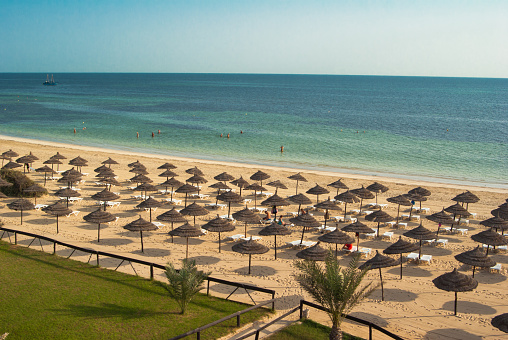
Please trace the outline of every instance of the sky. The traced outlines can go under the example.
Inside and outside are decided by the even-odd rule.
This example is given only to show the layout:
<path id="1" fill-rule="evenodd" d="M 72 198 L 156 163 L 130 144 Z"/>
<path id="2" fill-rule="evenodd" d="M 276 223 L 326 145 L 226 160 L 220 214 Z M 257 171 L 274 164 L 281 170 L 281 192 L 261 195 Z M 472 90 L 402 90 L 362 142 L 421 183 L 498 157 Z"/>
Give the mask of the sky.
<path id="1" fill-rule="evenodd" d="M 0 72 L 39 72 L 44 73 L 81 72 L 215 73 L 308 74 L 431 76 L 508 78 L 508 0 L 457 1 L 447 0 L 354 1 L 332 0 L 147 0 L 143 1 L 125 0 L 53 0 L 1 0 L 0 8 Z"/>

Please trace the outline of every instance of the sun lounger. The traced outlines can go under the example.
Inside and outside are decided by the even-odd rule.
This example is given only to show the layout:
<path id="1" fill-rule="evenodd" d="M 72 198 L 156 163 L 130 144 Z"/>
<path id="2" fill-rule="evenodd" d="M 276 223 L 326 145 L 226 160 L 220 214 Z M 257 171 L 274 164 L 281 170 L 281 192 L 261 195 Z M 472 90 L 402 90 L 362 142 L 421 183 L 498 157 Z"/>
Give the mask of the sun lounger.
<path id="1" fill-rule="evenodd" d="M 367 256 L 371 253 L 372 249 L 370 248 L 364 248 L 360 247 L 360 249 L 356 252 L 359 253 L 362 257 L 363 255 Z"/>
<path id="2" fill-rule="evenodd" d="M 419 260 L 419 262 L 425 262 L 429 264 L 431 263 L 432 259 L 432 255 L 422 255 Z"/>
<path id="3" fill-rule="evenodd" d="M 396 222 L 390 221 L 392 222 L 387 222 L 386 225 L 389 226 L 393 227 L 394 228 L 396 227 L 401 229 L 405 229 L 407 227 L 407 223 L 403 222 L 399 222 L 398 225 Z"/>
<path id="4" fill-rule="evenodd" d="M 44 208 L 49 206 L 45 204 L 37 204 L 36 206 L 35 204 L 35 208 L 38 212 L 39 211 L 43 208 Z"/>
<path id="5" fill-rule="evenodd" d="M 441 226 L 440 229 L 441 232 L 451 232 L 451 227 L 447 227 Z"/>
<path id="6" fill-rule="evenodd" d="M 148 196 L 142 195 L 131 195 L 131 198 L 138 200 L 144 200 L 148 198 Z"/>
<path id="7" fill-rule="evenodd" d="M 464 228 L 456 228 L 458 229 L 455 229 L 459 234 L 460 232 L 462 236 L 464 236 L 468 234 L 468 229 Z"/>
<path id="8" fill-rule="evenodd" d="M 337 227 L 330 226 L 326 226 L 326 227 L 323 225 L 317 228 L 321 233 L 322 233 L 334 231 L 336 228 Z"/>
<path id="9" fill-rule="evenodd" d="M 273 196 L 273 193 L 271 192 L 261 192 L 257 194 L 259 195 L 257 196 L 268 197 Z"/>
<path id="10" fill-rule="evenodd" d="M 257 211 L 258 212 L 263 212 L 267 211 L 267 208 L 263 207 L 253 207 L 249 208 L 249 209 L 255 212 Z"/>
<path id="11" fill-rule="evenodd" d="M 468 226 L 469 224 L 469 220 L 467 219 L 457 219 L 456 217 L 455 222 L 459 223 L 457 224 L 460 225 L 464 225 Z"/>
<path id="12" fill-rule="evenodd" d="M 208 207 L 209 207 L 213 209 L 223 209 L 227 207 L 227 205 L 226 204 L 214 203 L 206 203 L 205 206 Z"/>
<path id="13" fill-rule="evenodd" d="M 343 248 L 343 250 L 347 253 L 352 253 L 357 251 L 357 247 L 356 246 L 352 246 L 352 248 L 351 249 Z"/>
<path id="14" fill-rule="evenodd" d="M 506 251 L 508 250 L 508 246 L 506 245 L 500 245 L 502 246 L 498 246 L 497 249 L 499 251 Z"/>
<path id="15" fill-rule="evenodd" d="M 417 253 L 411 253 L 407 255 L 406 258 L 407 260 L 411 260 L 416 261 L 418 260 L 419 254 Z"/>
<path id="16" fill-rule="evenodd" d="M 119 218 L 120 217 L 116 216 L 115 220 L 111 222 L 107 222 L 108 224 L 112 224 L 113 222 L 113 224 L 117 222 L 118 222 Z"/>
<path id="17" fill-rule="evenodd" d="M 244 199 L 243 202 L 243 204 L 251 203 L 252 199 Z"/>
<path id="18" fill-rule="evenodd" d="M 271 219 L 266 219 L 262 218 L 264 219 L 260 219 L 260 223 L 263 224 L 270 224 L 275 220 Z"/>
<path id="19" fill-rule="evenodd" d="M 228 217 L 228 215 L 223 215 L 221 216 L 220 217 L 220 218 L 227 219 L 230 221 L 235 222 L 237 221 L 231 216 Z"/>
<path id="20" fill-rule="evenodd" d="M 412 214 L 411 216 L 411 220 L 414 220 L 412 219 L 419 221 L 420 219 L 420 215 L 418 215 Z M 401 214 L 401 217 L 404 219 L 405 218 L 409 220 L 410 214 Z"/>
<path id="21" fill-rule="evenodd" d="M 351 215 L 346 215 L 345 217 L 343 216 L 336 216 L 331 219 L 333 219 L 339 222 L 352 223 L 356 222 L 357 220 L 357 218 L 355 217 L 349 216 Z"/>
<path id="22" fill-rule="evenodd" d="M 161 194 L 167 195 L 171 194 L 175 194 L 175 192 L 170 190 L 162 189 L 163 190 L 159 190 L 157 191 Z"/>
<path id="23" fill-rule="evenodd" d="M 263 238 L 259 236 L 249 236 L 247 237 L 242 237 L 241 240 L 246 241 L 250 240 L 251 239 L 255 241 L 261 240 Z"/>
<path id="24" fill-rule="evenodd" d="M 166 225 L 162 223 L 157 221 L 153 221 L 152 224 L 154 224 L 157 228 L 161 228 L 165 226 Z"/>
<path id="25" fill-rule="evenodd" d="M 369 233 L 363 234 L 366 236 L 364 237 L 374 238 L 378 236 L 377 231 L 378 230 L 374 230 L 374 232 L 373 233 Z"/>
<path id="26" fill-rule="evenodd" d="M 79 216 L 77 215 L 81 212 L 79 211 L 73 211 L 67 215 L 65 216 L 69 217 L 74 216 Z"/>
<path id="27" fill-rule="evenodd" d="M 243 234 L 235 234 L 237 235 L 232 235 L 227 237 L 226 239 L 228 240 L 237 241 L 245 237 L 245 235 Z"/>
<path id="28" fill-rule="evenodd" d="M 502 268 L 502 264 L 501 263 L 497 263 L 496 265 L 489 268 L 489 269 L 491 272 L 495 271 L 499 273 L 501 273 Z"/>
<path id="29" fill-rule="evenodd" d="M 374 208 L 378 208 L 383 209 L 387 207 L 388 205 L 389 204 L 384 204 L 372 202 L 367 204 L 367 207 Z"/>
<path id="30" fill-rule="evenodd" d="M 169 198 L 165 199 L 161 199 L 164 201 L 170 204 L 177 205 L 181 204 L 182 200 L 174 199 L 172 200 Z"/>
<path id="31" fill-rule="evenodd" d="M 70 197 L 68 198 L 64 197 L 60 197 L 61 200 L 63 200 L 67 201 L 67 199 L 69 203 L 74 203 L 82 201 L 82 198 L 80 197 Z"/>
<path id="32" fill-rule="evenodd" d="M 211 195 L 201 194 L 192 194 L 191 193 L 190 198 L 197 199 L 203 199 L 211 197 L 209 196 Z"/>
<path id="33" fill-rule="evenodd" d="M 448 239 L 439 239 L 435 241 L 435 244 L 438 245 L 442 244 L 444 248 L 448 243 Z"/>
<path id="34" fill-rule="evenodd" d="M 138 187 L 136 186 L 127 186 L 127 189 L 132 190 L 134 190 Z"/>
<path id="35" fill-rule="evenodd" d="M 316 244 L 316 242 L 309 241 L 305 241 L 301 242 L 301 240 L 297 240 L 293 241 L 287 242 L 287 245 L 291 247 L 298 247 L 302 248 L 310 247 Z"/>
<path id="36" fill-rule="evenodd" d="M 381 235 L 383 239 L 384 238 L 389 238 L 391 240 L 394 234 L 393 232 L 386 232 Z"/>
<path id="37" fill-rule="evenodd" d="M 412 209 L 414 210 L 414 211 L 418 213 L 423 213 L 428 214 L 430 212 L 430 208 L 426 207 L 418 208 L 420 207 L 416 207 Z"/>

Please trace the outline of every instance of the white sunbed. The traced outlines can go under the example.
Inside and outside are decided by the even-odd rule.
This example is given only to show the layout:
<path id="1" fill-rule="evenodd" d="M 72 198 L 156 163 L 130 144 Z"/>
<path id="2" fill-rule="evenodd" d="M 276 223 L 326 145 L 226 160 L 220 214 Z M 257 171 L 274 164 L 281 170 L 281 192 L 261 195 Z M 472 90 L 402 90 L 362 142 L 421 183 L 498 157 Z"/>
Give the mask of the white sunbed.
<path id="1" fill-rule="evenodd" d="M 392 221 L 393 222 L 386 222 L 386 225 L 390 226 L 394 228 L 396 227 L 401 229 L 405 229 L 407 227 L 407 223 L 405 222 L 401 222 L 399 221 L 397 225 L 397 223 Z"/>
<path id="2" fill-rule="evenodd" d="M 159 193 L 162 194 L 166 195 L 171 194 L 175 194 L 175 192 L 170 190 L 162 189 L 163 190 L 158 190 Z"/>
<path id="3" fill-rule="evenodd" d="M 406 254 L 406 259 L 409 260 L 417 261 L 419 257 L 419 254 L 417 253 L 411 253 L 407 255 Z"/>
<path id="4" fill-rule="evenodd" d="M 437 239 L 435 242 L 436 245 L 442 244 L 444 248 L 448 243 L 448 239 Z"/>
<path id="5" fill-rule="evenodd" d="M 459 223 L 457 224 L 460 225 L 464 225 L 468 226 L 469 224 L 469 220 L 467 219 L 457 219 L 456 217 L 455 222 Z"/>
<path id="6" fill-rule="evenodd" d="M 220 218 L 226 219 L 232 222 L 236 222 L 236 220 L 231 216 L 228 217 L 228 215 L 221 215 Z"/>
<path id="7" fill-rule="evenodd" d="M 152 224 L 154 224 L 157 228 L 161 228 L 165 226 L 166 225 L 162 223 L 157 221 L 153 221 Z"/>
<path id="8" fill-rule="evenodd" d="M 419 262 L 425 262 L 429 264 L 431 263 L 432 259 L 432 255 L 422 255 L 419 260 Z"/>
<path id="9" fill-rule="evenodd" d="M 374 238 L 378 236 L 377 232 L 377 228 L 373 233 L 368 233 L 364 234 L 366 238 L 367 237 L 371 237 Z"/>
<path id="10" fill-rule="evenodd" d="M 383 209 L 387 207 L 388 205 L 389 204 L 384 204 L 372 202 L 370 203 L 368 203 L 367 206 L 373 208 L 378 208 Z"/>
<path id="11" fill-rule="evenodd" d="M 192 194 L 191 193 L 190 198 L 199 199 L 203 199 L 211 197 L 209 196 L 211 195 L 203 194 Z"/>
<path id="12" fill-rule="evenodd" d="M 315 242 L 309 241 L 305 241 L 301 242 L 301 240 L 297 240 L 293 241 L 287 242 L 287 245 L 291 247 L 304 247 L 304 248 L 313 246 L 317 243 Z"/>
<path id="13" fill-rule="evenodd" d="M 223 209 L 227 207 L 227 205 L 226 204 L 216 203 L 218 204 L 214 203 L 207 203 L 204 205 L 213 209 Z"/>
<path id="14" fill-rule="evenodd" d="M 250 240 L 252 237 L 252 240 L 257 241 L 257 240 L 261 240 L 262 238 L 259 236 L 247 236 L 249 237 L 244 237 L 240 238 L 241 240 L 246 241 Z"/>
<path id="15" fill-rule="evenodd" d="M 415 220 L 419 221 L 420 219 L 420 215 L 418 215 L 412 214 L 411 216 L 411 220 L 415 219 Z M 401 214 L 401 217 L 404 218 L 409 219 L 410 215 L 411 214 Z"/>
<path id="16" fill-rule="evenodd" d="M 464 236 L 468 234 L 468 229 L 464 228 L 458 228 L 454 229 L 459 233 L 461 233 L 462 236 Z"/>
<path id="17" fill-rule="evenodd" d="M 79 211 L 75 210 L 77 211 L 73 211 L 65 216 L 69 217 L 74 216 L 79 216 L 77 215 L 81 212 Z"/>
<path id="18" fill-rule="evenodd" d="M 364 248 L 360 247 L 360 249 L 356 252 L 359 253 L 363 256 L 363 255 L 367 256 L 371 253 L 372 249 L 370 248 Z"/>
<path id="19" fill-rule="evenodd" d="M 389 238 L 391 240 L 394 234 L 394 232 L 385 232 L 381 235 L 383 239 L 384 238 Z"/>
<path id="20" fill-rule="evenodd" d="M 492 273 L 492 271 L 498 271 L 496 272 L 501 273 L 502 268 L 502 264 L 501 263 L 497 263 L 497 264 L 489 268 L 489 269 Z"/>
<path id="21" fill-rule="evenodd" d="M 248 208 L 251 210 L 257 212 L 255 211 L 259 212 L 263 212 L 267 211 L 267 208 L 263 207 L 250 207 L 252 208 Z"/>
<path id="22" fill-rule="evenodd" d="M 323 225 L 319 227 L 316 229 L 322 233 L 334 231 L 336 228 L 337 227 L 330 226 L 326 226 L 326 227 Z"/>
<path id="23" fill-rule="evenodd" d="M 35 204 L 35 209 L 38 211 L 42 209 L 43 208 L 45 208 L 49 206 L 45 204 L 37 204 L 36 206 Z"/>
<path id="24" fill-rule="evenodd" d="M 245 235 L 243 234 L 237 234 L 229 236 L 226 239 L 228 240 L 237 241 L 245 237 Z"/>

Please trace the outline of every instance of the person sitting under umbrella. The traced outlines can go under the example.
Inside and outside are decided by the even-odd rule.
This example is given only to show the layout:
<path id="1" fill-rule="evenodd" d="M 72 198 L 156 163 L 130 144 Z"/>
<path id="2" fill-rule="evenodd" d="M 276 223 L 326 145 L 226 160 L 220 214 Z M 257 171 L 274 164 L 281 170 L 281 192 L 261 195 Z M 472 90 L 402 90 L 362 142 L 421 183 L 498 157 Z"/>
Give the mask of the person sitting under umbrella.
<path id="1" fill-rule="evenodd" d="M 287 224 L 282 220 L 282 216 L 279 216 L 278 224 L 280 225 L 284 225 L 283 226 Z"/>
<path id="2" fill-rule="evenodd" d="M 351 251 L 353 246 L 352 244 L 344 244 L 343 249 L 346 250 Z"/>
<path id="3" fill-rule="evenodd" d="M 265 214 L 267 216 L 263 217 L 263 220 L 270 220 L 271 218 L 270 212 L 267 210 L 266 209 Z"/>

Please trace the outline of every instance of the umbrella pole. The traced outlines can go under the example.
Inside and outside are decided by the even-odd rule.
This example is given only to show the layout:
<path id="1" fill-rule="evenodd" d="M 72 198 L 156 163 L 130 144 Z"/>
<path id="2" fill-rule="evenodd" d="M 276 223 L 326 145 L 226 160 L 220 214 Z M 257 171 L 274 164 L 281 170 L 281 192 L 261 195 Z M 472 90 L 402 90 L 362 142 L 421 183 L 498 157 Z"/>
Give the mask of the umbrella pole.
<path id="1" fill-rule="evenodd" d="M 277 259 L 277 243 L 276 236 L 278 235 L 274 235 L 275 239 L 274 243 L 275 241 L 275 259 Z"/>
<path id="2" fill-rule="evenodd" d="M 375 237 L 379 237 L 380 223 L 378 220 L 377 231 L 377 236 Z"/>
<path id="3" fill-rule="evenodd" d="M 299 244 L 303 244 L 303 236 L 304 238 L 305 227 L 301 227 L 303 228 L 302 231 L 301 243 Z"/>
<path id="4" fill-rule="evenodd" d="M 345 202 L 344 215 L 344 222 L 345 222 L 347 211 L 347 202 Z"/>
<path id="5" fill-rule="evenodd" d="M 248 273 L 250 276 L 251 272 L 251 254 L 249 254 L 249 264 Z"/>
<path id="6" fill-rule="evenodd" d="M 254 190 L 255 205 L 255 210 L 257 210 L 257 192 L 258 191 Z"/>
<path id="7" fill-rule="evenodd" d="M 335 248 L 336 259 L 338 256 L 338 245 L 336 242 L 336 250 Z"/>
<path id="8" fill-rule="evenodd" d="M 379 269 L 380 279 L 381 283 L 382 295 L 382 301 L 384 301 L 384 289 L 383 285 L 382 272 L 380 267 Z"/>
<path id="9" fill-rule="evenodd" d="M 357 235 L 357 252 L 359 252 L 359 233 L 357 233 L 358 237 Z"/>
<path id="10" fill-rule="evenodd" d="M 244 237 L 247 238 L 247 231 L 246 226 L 247 228 L 247 222 L 245 222 L 244 233 Z"/>
<path id="11" fill-rule="evenodd" d="M 141 241 L 141 248 L 143 253 L 144 253 L 143 240 L 143 236 L 142 231 L 140 231 Z"/>
<path id="12" fill-rule="evenodd" d="M 363 202 L 363 198 L 361 198 L 360 206 L 359 215 L 361 215 Z"/>
<path id="13" fill-rule="evenodd" d="M 400 203 L 398 206 L 397 216 L 396 221 L 396 225 L 398 225 L 399 217 L 400 207 Z"/>
<path id="14" fill-rule="evenodd" d="M 171 229 L 173 232 L 174 226 L 174 222 L 171 222 Z M 174 237 L 175 236 L 171 235 L 171 242 L 174 243 Z"/>
<path id="15" fill-rule="evenodd" d="M 455 221 L 456 215 L 456 213 L 454 213 L 453 220 L 452 225 L 451 223 L 450 233 L 454 232 L 453 231 L 453 226 Z"/>
<path id="16" fill-rule="evenodd" d="M 187 194 L 186 192 L 185 201 L 185 206 L 184 207 L 188 206 L 187 205 Z"/>
<path id="17" fill-rule="evenodd" d="M 402 281 L 402 261 L 403 263 L 402 253 L 400 253 L 400 265 L 401 263 L 400 268 L 400 278 Z"/>
<path id="18" fill-rule="evenodd" d="M 152 221 L 152 208 L 150 208 L 150 224 Z"/>
<path id="19" fill-rule="evenodd" d="M 100 242 L 100 223 L 98 223 L 98 242 Z"/>
<path id="20" fill-rule="evenodd" d="M 59 219 L 58 218 L 58 214 L 56 217 L 57 232 L 58 235 L 59 231 L 59 225 L 58 221 Z"/>
<path id="21" fill-rule="evenodd" d="M 378 201 L 378 194 L 376 191 L 376 197 L 375 202 L 377 207 Z"/>
<path id="22" fill-rule="evenodd" d="M 232 201 L 228 202 L 228 220 L 230 217 L 230 212 L 231 202 Z"/>
<path id="23" fill-rule="evenodd" d="M 474 279 L 475 270 L 475 266 L 473 266 L 473 272 L 472 276 Z"/>
<path id="24" fill-rule="evenodd" d="M 20 213 L 20 217 L 21 223 L 20 223 L 22 226 L 23 222 L 23 211 L 21 208 Z"/>
<path id="25" fill-rule="evenodd" d="M 422 258 L 421 257 L 421 251 L 422 245 L 422 241 L 420 238 L 420 242 L 419 255 L 418 259 Z"/>
<path id="26" fill-rule="evenodd" d="M 455 292 L 455 296 L 454 309 L 454 315 L 457 315 L 457 292 Z"/>
<path id="27" fill-rule="evenodd" d="M 221 240 L 220 231 L 219 234 L 219 253 L 221 253 Z"/>
<path id="28" fill-rule="evenodd" d="M 186 259 L 188 259 L 188 249 L 189 241 L 189 237 L 186 237 Z"/>
<path id="29" fill-rule="evenodd" d="M 295 195 L 297 195 L 298 189 L 298 181 L 297 179 L 296 188 Z"/>

